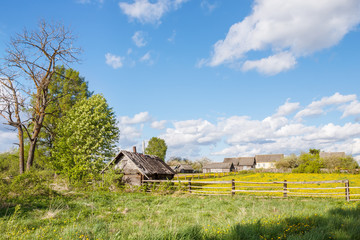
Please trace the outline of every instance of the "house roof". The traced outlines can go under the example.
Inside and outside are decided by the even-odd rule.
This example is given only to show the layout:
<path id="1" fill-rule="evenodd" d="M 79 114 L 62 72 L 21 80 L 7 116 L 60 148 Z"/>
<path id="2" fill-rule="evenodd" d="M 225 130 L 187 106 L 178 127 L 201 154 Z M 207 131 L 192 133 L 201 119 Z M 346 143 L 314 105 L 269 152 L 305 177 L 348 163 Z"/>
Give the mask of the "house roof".
<path id="1" fill-rule="evenodd" d="M 203 165 L 203 169 L 230 169 L 231 167 L 231 166 L 235 165 L 231 162 L 227 163 L 211 163 L 204 166 Z"/>
<path id="2" fill-rule="evenodd" d="M 193 167 L 191 165 L 187 164 L 180 164 L 179 167 L 179 169 L 189 170 L 193 170 Z"/>
<path id="3" fill-rule="evenodd" d="M 120 160 L 122 156 L 126 156 L 138 167 L 139 171 L 143 173 L 146 176 L 150 176 L 156 174 L 160 174 L 171 175 L 175 174 L 175 173 L 171 167 L 169 166 L 162 160 L 156 156 L 150 155 L 146 155 L 122 150 L 107 166 L 102 172 L 103 173 L 110 165 L 115 164 Z"/>
<path id="4" fill-rule="evenodd" d="M 274 162 L 278 161 L 283 158 L 284 158 L 284 154 L 269 154 L 265 155 L 255 155 L 255 159 L 256 163 L 267 162 Z"/>
<path id="5" fill-rule="evenodd" d="M 235 166 L 253 166 L 255 161 L 255 158 L 253 157 L 237 157 L 235 158 L 224 158 L 224 163 L 228 163 L 232 162 L 234 165 Z"/>
<path id="6" fill-rule="evenodd" d="M 346 156 L 345 152 L 320 152 L 320 157 L 323 158 L 336 157 L 341 158 Z"/>

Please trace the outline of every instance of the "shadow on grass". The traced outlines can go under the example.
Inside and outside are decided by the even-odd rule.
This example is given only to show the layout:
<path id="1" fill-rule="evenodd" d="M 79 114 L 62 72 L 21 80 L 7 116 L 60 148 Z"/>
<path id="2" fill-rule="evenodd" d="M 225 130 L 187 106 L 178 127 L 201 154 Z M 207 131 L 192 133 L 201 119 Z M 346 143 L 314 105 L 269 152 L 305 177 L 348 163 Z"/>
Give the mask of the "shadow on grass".
<path id="1" fill-rule="evenodd" d="M 332 209 L 323 216 L 314 215 L 309 217 L 291 217 L 272 222 L 268 222 L 266 223 L 259 221 L 251 223 L 232 225 L 228 230 L 208 229 L 201 228 L 200 226 L 190 227 L 176 233 L 170 233 L 166 234 L 161 237 L 153 236 L 144 239 L 183 239 L 208 240 L 229 239 L 234 240 L 283 239 L 296 240 L 300 239 L 313 240 L 337 239 L 344 240 L 355 240 L 360 239 L 360 206 L 356 208 L 351 208 L 347 209 L 339 208 Z"/>

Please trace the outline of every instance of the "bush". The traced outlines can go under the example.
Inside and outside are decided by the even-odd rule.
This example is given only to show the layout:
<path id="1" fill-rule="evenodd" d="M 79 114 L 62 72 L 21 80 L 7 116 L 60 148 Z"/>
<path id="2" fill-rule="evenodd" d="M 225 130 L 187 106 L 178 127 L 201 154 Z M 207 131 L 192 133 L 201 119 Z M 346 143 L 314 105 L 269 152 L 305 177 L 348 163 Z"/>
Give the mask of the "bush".
<path id="1" fill-rule="evenodd" d="M 322 159 L 320 159 L 318 154 L 302 153 L 299 158 L 300 165 L 291 172 L 296 173 L 320 173 L 320 169 L 324 167 L 324 165 Z"/>
<path id="2" fill-rule="evenodd" d="M 52 193 L 53 192 L 50 187 L 50 178 L 52 174 L 48 172 L 41 172 L 29 171 L 17 176 L 12 180 L 11 179 L 11 183 L 9 187 L 9 195 L 22 196 L 26 197 L 31 196 L 44 195 L 48 195 Z"/>

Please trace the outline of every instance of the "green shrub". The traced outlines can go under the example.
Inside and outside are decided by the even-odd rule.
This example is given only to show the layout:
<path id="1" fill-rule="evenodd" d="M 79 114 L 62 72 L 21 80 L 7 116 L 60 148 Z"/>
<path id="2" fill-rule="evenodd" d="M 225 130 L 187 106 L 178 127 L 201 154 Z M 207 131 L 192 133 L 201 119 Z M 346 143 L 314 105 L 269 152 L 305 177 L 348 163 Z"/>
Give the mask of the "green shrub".
<path id="1" fill-rule="evenodd" d="M 29 171 L 17 176 L 12 179 L 9 188 L 10 188 L 9 193 L 9 195 L 21 196 L 24 197 L 40 195 L 48 195 L 52 193 L 50 186 L 51 181 L 50 180 L 50 173 L 48 172 L 39 172 Z"/>

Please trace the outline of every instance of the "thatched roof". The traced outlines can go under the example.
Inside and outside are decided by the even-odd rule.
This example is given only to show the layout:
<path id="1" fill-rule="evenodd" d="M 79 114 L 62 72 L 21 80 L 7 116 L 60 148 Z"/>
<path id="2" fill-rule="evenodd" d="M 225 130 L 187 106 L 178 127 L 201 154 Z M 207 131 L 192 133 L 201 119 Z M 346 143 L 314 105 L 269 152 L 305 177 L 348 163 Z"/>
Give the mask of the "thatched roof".
<path id="1" fill-rule="evenodd" d="M 273 162 L 279 161 L 280 160 L 284 158 L 284 154 L 268 154 L 266 155 L 255 155 L 255 159 L 256 163 Z"/>
<path id="2" fill-rule="evenodd" d="M 332 157 L 337 158 L 342 158 L 346 157 L 346 156 L 345 152 L 320 152 L 320 157 L 323 158 L 328 158 Z"/>
<path id="3" fill-rule="evenodd" d="M 150 176 L 155 174 L 174 175 L 175 173 L 171 167 L 169 166 L 162 160 L 156 156 L 150 155 L 146 155 L 122 150 L 108 165 L 102 172 L 104 172 L 109 166 L 113 164 L 117 164 L 121 159 L 124 156 L 128 157 L 137 167 L 141 173 L 142 173 L 146 176 Z"/>
<path id="4" fill-rule="evenodd" d="M 255 158 L 253 157 L 238 157 L 234 158 L 224 158 L 224 163 L 233 163 L 235 167 L 236 166 L 253 166 L 255 161 Z"/>
<path id="5" fill-rule="evenodd" d="M 203 166 L 203 169 L 230 169 L 233 165 L 233 163 L 229 162 L 231 163 L 213 163 L 207 164 Z"/>

